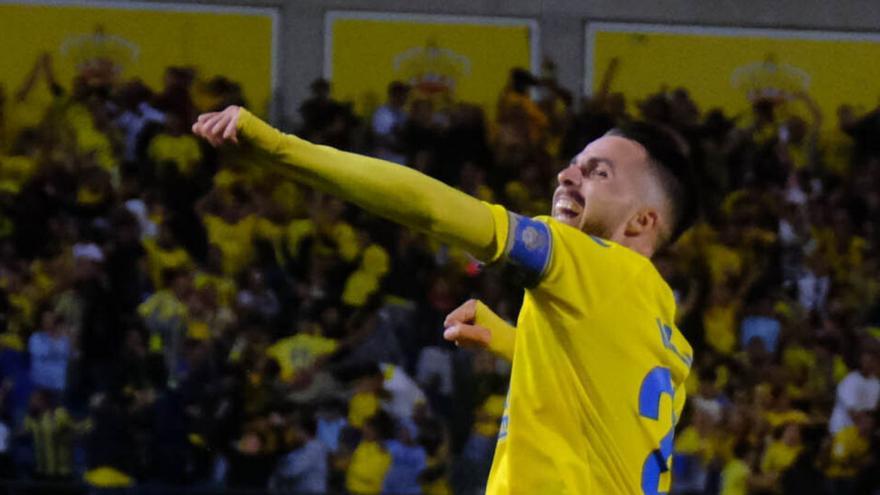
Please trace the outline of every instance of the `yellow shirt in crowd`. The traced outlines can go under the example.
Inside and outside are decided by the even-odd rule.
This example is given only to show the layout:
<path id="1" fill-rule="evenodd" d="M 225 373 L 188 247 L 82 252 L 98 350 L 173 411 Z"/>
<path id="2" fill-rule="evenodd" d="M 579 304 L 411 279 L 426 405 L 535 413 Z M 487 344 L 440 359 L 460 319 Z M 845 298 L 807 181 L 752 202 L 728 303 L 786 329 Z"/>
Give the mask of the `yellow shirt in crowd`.
<path id="1" fill-rule="evenodd" d="M 825 474 L 830 478 L 854 478 L 869 455 L 870 445 L 869 441 L 862 437 L 855 426 L 850 426 L 840 430 L 834 437 L 830 453 L 830 462 Z"/>
<path id="2" fill-rule="evenodd" d="M 160 164 L 169 162 L 175 164 L 174 165 L 182 175 L 189 176 L 193 174 L 202 159 L 202 152 L 197 139 L 192 135 L 186 134 L 179 136 L 175 136 L 168 134 L 159 134 L 152 139 L 148 148 L 147 153 L 150 159 L 155 163 Z"/>
<path id="3" fill-rule="evenodd" d="M 751 474 L 749 467 L 742 459 L 733 459 L 726 463 L 721 473 L 721 485 L 719 495 L 748 495 L 748 481 Z"/>
<path id="4" fill-rule="evenodd" d="M 152 239 L 145 239 L 142 243 L 147 255 L 147 265 L 149 276 L 154 287 L 158 289 L 163 287 L 162 280 L 162 275 L 165 270 L 174 270 L 188 268 L 192 266 L 192 261 L 187 251 L 179 246 L 169 250 L 160 247 L 156 241 Z"/>
<path id="5" fill-rule="evenodd" d="M 487 437 L 494 437 L 498 435 L 499 431 L 499 421 L 504 413 L 506 397 L 502 395 L 490 395 L 479 408 L 477 412 L 477 419 L 473 428 L 477 434 Z"/>
<path id="6" fill-rule="evenodd" d="M 346 489 L 353 495 L 376 495 L 381 492 L 386 474 L 391 464 L 391 455 L 376 441 L 362 441 L 355 450 L 352 455 L 350 463 L 346 472 Z"/>
<path id="7" fill-rule="evenodd" d="M 295 377 L 296 373 L 313 365 L 319 357 L 334 353 L 338 347 L 337 341 L 322 336 L 299 333 L 299 334 L 279 340 L 267 349 L 267 353 L 278 362 L 281 369 L 281 378 L 289 381 Z"/>
<path id="8" fill-rule="evenodd" d="M 223 270 L 226 275 L 235 276 L 242 272 L 252 261 L 255 253 L 253 242 L 256 217 L 252 215 L 242 218 L 236 223 L 228 223 L 220 217 L 213 215 L 205 215 L 204 222 L 210 243 L 217 245 L 222 254 L 222 262 Z"/>
<path id="9" fill-rule="evenodd" d="M 368 392 L 357 392 L 352 397 L 349 403 L 348 423 L 355 428 L 362 428 L 366 421 L 378 412 L 380 405 L 380 400 L 374 393 Z"/>
<path id="10" fill-rule="evenodd" d="M 761 471 L 766 474 L 777 473 L 781 473 L 794 463 L 801 450 L 801 447 L 792 447 L 780 441 L 772 441 L 766 448 L 764 455 L 761 461 Z"/>

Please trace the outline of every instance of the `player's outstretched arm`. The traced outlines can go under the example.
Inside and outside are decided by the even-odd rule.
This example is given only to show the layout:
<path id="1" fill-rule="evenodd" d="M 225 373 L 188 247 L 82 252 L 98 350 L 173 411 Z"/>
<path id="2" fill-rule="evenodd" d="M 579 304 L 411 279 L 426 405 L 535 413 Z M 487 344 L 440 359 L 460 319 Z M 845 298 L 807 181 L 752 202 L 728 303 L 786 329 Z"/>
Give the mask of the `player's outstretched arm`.
<path id="1" fill-rule="evenodd" d="M 462 247 L 481 259 L 488 261 L 497 258 L 499 250 L 495 238 L 497 230 L 492 208 L 476 199 L 412 169 L 385 161 L 314 144 L 276 130 L 243 108 L 231 106 L 220 112 L 203 114 L 193 126 L 193 132 L 217 146 L 227 142 L 237 143 L 241 139 L 270 154 L 273 160 L 282 165 L 278 170 L 292 179 L 332 194 L 356 204 L 370 212 L 417 230 L 433 235 L 442 241 Z"/>
<path id="2" fill-rule="evenodd" d="M 444 323 L 444 338 L 449 341 L 453 341 L 459 346 L 486 348 L 495 354 L 512 362 L 515 348 L 515 329 L 480 301 L 472 298 L 460 306 L 448 315 Z"/>

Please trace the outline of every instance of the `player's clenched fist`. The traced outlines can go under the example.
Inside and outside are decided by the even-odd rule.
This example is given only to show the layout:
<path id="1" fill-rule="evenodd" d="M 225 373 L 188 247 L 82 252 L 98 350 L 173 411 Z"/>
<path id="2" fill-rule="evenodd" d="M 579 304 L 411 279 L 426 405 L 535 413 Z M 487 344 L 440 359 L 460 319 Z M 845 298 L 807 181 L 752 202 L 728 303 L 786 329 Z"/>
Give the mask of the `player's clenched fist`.
<path id="1" fill-rule="evenodd" d="M 492 334 L 488 328 L 476 324 L 476 319 L 479 301 L 472 299 L 466 302 L 450 313 L 446 318 L 444 324 L 444 338 L 448 341 L 454 341 L 457 345 L 467 347 L 476 347 L 485 348 L 489 346 Z"/>
<path id="2" fill-rule="evenodd" d="M 232 105 L 222 111 L 206 113 L 199 116 L 197 121 L 192 127 L 192 132 L 208 141 L 211 145 L 216 147 L 228 142 L 238 143 L 237 129 L 240 107 Z"/>

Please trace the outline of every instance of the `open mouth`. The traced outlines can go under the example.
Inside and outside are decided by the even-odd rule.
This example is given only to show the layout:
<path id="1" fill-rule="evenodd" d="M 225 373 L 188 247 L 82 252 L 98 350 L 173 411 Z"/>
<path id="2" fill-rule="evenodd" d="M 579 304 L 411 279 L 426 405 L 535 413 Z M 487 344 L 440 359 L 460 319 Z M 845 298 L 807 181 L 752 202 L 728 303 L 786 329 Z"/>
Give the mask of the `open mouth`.
<path id="1" fill-rule="evenodd" d="M 580 194 L 576 193 L 570 193 L 566 192 L 559 195 L 556 199 L 554 205 L 554 209 L 557 215 L 566 219 L 573 219 L 579 216 L 583 212 L 584 201 Z"/>

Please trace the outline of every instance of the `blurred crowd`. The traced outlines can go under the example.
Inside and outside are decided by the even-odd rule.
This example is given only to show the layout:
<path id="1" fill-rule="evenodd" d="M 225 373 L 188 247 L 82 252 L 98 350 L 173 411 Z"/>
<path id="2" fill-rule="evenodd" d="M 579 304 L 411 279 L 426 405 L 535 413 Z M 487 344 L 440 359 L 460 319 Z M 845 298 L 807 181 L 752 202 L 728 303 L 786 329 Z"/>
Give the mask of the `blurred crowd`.
<path id="1" fill-rule="evenodd" d="M 169 67 L 161 88 L 151 88 L 100 63 L 86 66 L 69 85 L 56 81 L 50 55 L 38 59 L 20 88 L 0 88 L 0 478 L 83 481 L 96 488 L 146 487 L 167 494 L 172 486 L 279 493 L 422 494 L 480 494 L 489 469 L 506 393 L 509 364 L 481 350 L 457 349 L 442 339 L 442 318 L 469 297 L 477 297 L 513 323 L 523 294 L 502 268 L 485 267 L 465 253 L 381 221 L 326 195 L 282 180 L 278 167 L 241 148 L 214 150 L 188 132 L 198 113 L 246 103 L 240 85 L 223 77 L 204 78 L 190 67 Z M 636 103 L 613 91 L 615 60 L 595 94 L 579 102 L 556 83 L 554 63 L 545 61 L 539 76 L 515 68 L 491 110 L 404 82 L 390 83 L 386 102 L 368 117 L 355 116 L 350 104 L 333 100 L 329 81 L 315 81 L 291 131 L 311 141 L 384 158 L 419 170 L 484 200 L 530 215 L 547 214 L 557 171 L 589 142 L 627 119 L 644 119 L 676 130 L 693 158 L 701 192 L 701 221 L 655 261 L 679 299 L 678 325 L 696 349 L 686 409 L 677 429 L 672 494 L 872 494 L 880 484 L 878 408 L 880 393 L 880 109 L 860 112 L 844 106 L 830 123 L 806 92 L 751 94 L 738 115 L 698 107 L 684 88 L 662 90 Z"/>

